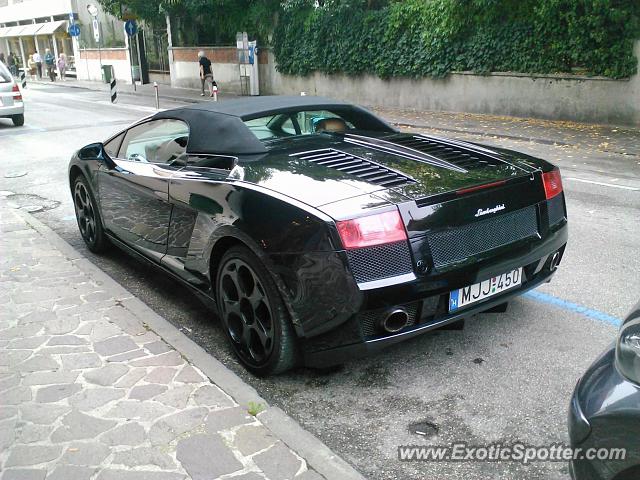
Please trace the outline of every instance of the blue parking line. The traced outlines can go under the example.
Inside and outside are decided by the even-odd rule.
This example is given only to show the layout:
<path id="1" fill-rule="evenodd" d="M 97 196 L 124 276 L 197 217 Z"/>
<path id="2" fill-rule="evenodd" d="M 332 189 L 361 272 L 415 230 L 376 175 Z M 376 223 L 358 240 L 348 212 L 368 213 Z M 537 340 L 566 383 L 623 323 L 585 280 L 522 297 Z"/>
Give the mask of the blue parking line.
<path id="1" fill-rule="evenodd" d="M 592 309 L 570 302 L 561 299 L 554 296 L 533 290 L 525 293 L 523 296 L 567 310 L 584 315 L 590 318 L 615 326 L 621 326 L 622 320 L 599 311 Z"/>

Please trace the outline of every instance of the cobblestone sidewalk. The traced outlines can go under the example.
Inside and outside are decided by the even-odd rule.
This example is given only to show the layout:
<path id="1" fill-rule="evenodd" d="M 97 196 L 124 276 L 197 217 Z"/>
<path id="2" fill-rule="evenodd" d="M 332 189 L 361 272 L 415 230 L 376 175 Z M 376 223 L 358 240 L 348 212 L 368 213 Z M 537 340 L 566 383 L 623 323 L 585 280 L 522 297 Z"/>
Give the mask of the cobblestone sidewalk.
<path id="1" fill-rule="evenodd" d="M 240 404 L 167 343 L 126 306 L 133 300 L 123 288 L 115 288 L 61 250 L 22 216 L 9 209 L 0 207 L 0 427 L 0 479 L 6 480 L 162 480 L 231 478 L 236 479 L 314 479 L 325 478 L 311 468 L 306 460 L 291 449 L 257 417 L 248 414 L 248 405 Z"/>

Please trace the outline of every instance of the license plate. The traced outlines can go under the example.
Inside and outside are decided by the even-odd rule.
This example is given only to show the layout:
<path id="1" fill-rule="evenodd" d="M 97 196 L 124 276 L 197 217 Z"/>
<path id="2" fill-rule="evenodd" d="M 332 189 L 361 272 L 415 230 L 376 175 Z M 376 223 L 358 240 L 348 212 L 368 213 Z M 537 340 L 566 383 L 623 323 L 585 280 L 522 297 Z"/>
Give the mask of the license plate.
<path id="1" fill-rule="evenodd" d="M 469 286 L 450 292 L 449 312 L 452 312 L 506 291 L 520 285 L 522 280 L 522 268 L 518 268 L 511 271 Z"/>

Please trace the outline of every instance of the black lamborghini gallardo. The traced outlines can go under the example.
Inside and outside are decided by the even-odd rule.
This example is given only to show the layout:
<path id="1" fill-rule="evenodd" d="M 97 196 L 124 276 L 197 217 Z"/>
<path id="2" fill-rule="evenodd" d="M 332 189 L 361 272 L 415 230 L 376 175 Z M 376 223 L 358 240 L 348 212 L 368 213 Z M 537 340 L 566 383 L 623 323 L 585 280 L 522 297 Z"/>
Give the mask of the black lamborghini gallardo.
<path id="1" fill-rule="evenodd" d="M 83 147 L 70 159 L 69 178 L 80 232 L 91 251 L 99 252 L 112 243 L 147 260 L 215 304 L 232 347 L 245 367 L 259 375 L 281 372 L 297 364 L 328 365 L 381 348 L 504 304 L 508 299 L 548 281 L 560 263 L 567 240 L 566 209 L 559 170 L 549 163 L 520 153 L 425 135 L 401 133 L 361 107 L 325 98 L 303 97 L 262 97 L 201 104 L 160 112 L 135 124 L 104 142 Z"/>

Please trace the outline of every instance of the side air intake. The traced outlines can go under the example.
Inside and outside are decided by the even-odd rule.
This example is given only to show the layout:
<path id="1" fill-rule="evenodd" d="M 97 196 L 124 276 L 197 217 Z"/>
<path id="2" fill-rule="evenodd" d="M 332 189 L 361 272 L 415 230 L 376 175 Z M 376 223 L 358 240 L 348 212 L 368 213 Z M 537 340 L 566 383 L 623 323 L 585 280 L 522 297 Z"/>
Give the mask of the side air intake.
<path id="1" fill-rule="evenodd" d="M 403 186 L 416 183 L 416 180 L 409 176 L 380 164 L 357 156 L 334 149 L 322 149 L 318 150 L 308 151 L 292 154 L 291 156 L 333 169 L 345 172 L 374 184 L 386 187 L 392 187 Z"/>

